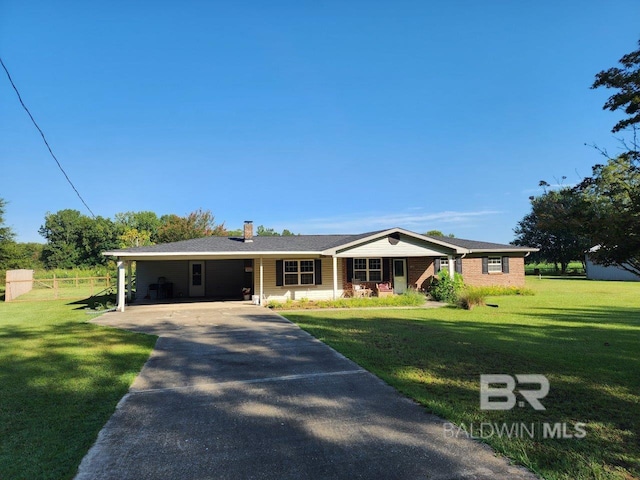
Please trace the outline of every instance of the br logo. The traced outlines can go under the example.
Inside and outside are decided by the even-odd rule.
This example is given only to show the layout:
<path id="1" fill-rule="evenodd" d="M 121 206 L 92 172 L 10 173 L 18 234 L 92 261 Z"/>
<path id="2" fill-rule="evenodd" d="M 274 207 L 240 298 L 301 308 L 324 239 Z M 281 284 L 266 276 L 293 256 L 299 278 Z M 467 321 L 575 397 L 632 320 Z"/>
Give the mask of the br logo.
<path id="1" fill-rule="evenodd" d="M 517 402 L 516 394 L 514 392 L 517 384 L 536 385 L 540 387 L 536 389 L 530 389 L 518 388 L 518 392 L 528 403 L 532 407 L 536 410 L 545 410 L 545 408 L 539 400 L 543 398 L 548 394 L 550 387 L 549 380 L 543 375 L 531 374 L 517 375 L 514 376 L 502 374 L 480 375 L 480 406 L 481 410 L 511 410 L 518 402 L 518 406 L 522 407 L 525 405 L 523 401 Z"/>

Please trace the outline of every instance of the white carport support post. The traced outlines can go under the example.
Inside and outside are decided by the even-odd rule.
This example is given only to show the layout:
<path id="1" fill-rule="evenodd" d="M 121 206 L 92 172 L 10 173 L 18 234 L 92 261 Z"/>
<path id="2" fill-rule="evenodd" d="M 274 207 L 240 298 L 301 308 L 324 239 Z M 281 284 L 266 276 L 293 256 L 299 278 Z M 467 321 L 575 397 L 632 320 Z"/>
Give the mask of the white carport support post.
<path id="1" fill-rule="evenodd" d="M 116 310 L 119 311 L 124 312 L 125 308 L 125 261 L 118 259 L 117 264 L 117 301 Z"/>
<path id="2" fill-rule="evenodd" d="M 454 278 L 455 270 L 455 261 L 453 256 L 452 255 L 448 255 L 448 270 L 449 276 L 452 280 Z"/>
<path id="3" fill-rule="evenodd" d="M 259 303 L 262 307 L 263 304 L 264 286 L 264 274 L 263 259 L 264 258 L 260 257 L 259 274 Z"/>
<path id="4" fill-rule="evenodd" d="M 337 300 L 338 296 L 338 283 L 337 262 L 337 257 L 333 255 L 332 259 L 333 285 L 333 300 Z"/>
<path id="5" fill-rule="evenodd" d="M 132 299 L 132 288 L 133 284 L 132 265 L 133 261 L 128 261 L 127 264 L 127 301 L 130 303 Z"/>

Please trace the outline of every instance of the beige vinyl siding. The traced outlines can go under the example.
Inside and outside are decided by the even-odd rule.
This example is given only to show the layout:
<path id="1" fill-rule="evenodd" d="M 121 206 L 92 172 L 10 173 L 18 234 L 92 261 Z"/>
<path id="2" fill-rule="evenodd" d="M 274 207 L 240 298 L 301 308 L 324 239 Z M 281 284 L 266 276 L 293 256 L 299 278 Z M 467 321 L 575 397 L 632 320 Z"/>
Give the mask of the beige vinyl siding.
<path id="1" fill-rule="evenodd" d="M 400 236 L 400 238 L 395 244 L 391 243 L 390 238 L 386 237 L 347 250 L 338 254 L 339 257 L 363 258 L 398 257 L 446 256 L 452 251 L 439 250 L 435 250 L 433 246 L 421 241 L 404 236 Z"/>
<path id="2" fill-rule="evenodd" d="M 288 299 L 297 300 L 304 298 L 312 300 L 333 299 L 333 279 L 332 258 L 328 257 L 321 258 L 322 266 L 322 285 L 282 286 L 276 286 L 276 261 L 280 259 L 272 258 L 263 259 L 264 279 L 264 296 L 266 300 L 285 301 Z M 260 260 L 255 258 L 254 265 L 254 279 L 255 293 L 259 295 L 260 281 Z M 343 292 L 341 279 L 342 265 L 342 259 L 338 259 L 338 296 L 341 296 Z M 313 257 L 305 256 L 298 257 L 287 257 L 287 259 L 296 259 L 300 260 L 313 259 Z"/>
<path id="3" fill-rule="evenodd" d="M 174 297 L 187 297 L 189 292 L 189 272 L 188 261 L 177 261 L 136 261 L 136 295 L 138 299 L 144 298 L 149 292 L 148 288 L 150 284 L 157 283 L 159 277 L 165 277 L 166 282 L 173 283 L 173 293 Z M 151 293 L 152 298 L 155 293 Z"/>

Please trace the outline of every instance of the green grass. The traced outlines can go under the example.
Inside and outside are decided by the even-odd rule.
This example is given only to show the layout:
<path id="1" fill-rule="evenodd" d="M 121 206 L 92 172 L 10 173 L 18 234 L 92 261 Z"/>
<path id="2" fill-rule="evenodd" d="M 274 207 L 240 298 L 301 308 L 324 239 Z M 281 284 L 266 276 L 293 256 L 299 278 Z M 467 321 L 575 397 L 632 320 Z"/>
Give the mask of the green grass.
<path id="1" fill-rule="evenodd" d="M 530 263 L 525 265 L 525 275 L 534 275 L 534 270 L 538 269 L 540 274 L 544 276 L 552 276 L 557 275 L 560 273 L 554 264 L 545 262 L 541 263 Z M 584 265 L 579 261 L 572 261 L 567 266 L 567 275 L 585 275 Z"/>
<path id="2" fill-rule="evenodd" d="M 495 449 L 549 479 L 627 479 L 640 477 L 640 283 L 598 282 L 576 279 L 530 279 L 526 285 L 536 293 L 532 296 L 487 297 L 487 302 L 499 307 L 482 306 L 470 311 L 448 307 L 439 309 L 326 311 L 285 313 L 287 317 L 435 413 L 457 424 L 478 425 L 482 422 L 535 423 L 540 429 L 543 422 L 568 424 L 570 434 L 577 422 L 586 422 L 586 437 L 582 439 L 500 438 L 496 435 L 486 439 Z M 496 374 L 543 374 L 550 380 L 550 392 L 542 401 L 545 411 L 517 407 L 510 411 L 484 411 L 479 409 L 479 375 Z"/>
<path id="3" fill-rule="evenodd" d="M 53 301 L 34 303 L 0 303 L 0 479 L 64 479 L 73 477 L 80 461 L 95 440 L 98 432 L 113 412 L 117 403 L 126 392 L 152 350 L 156 337 L 122 331 L 86 323 L 92 317 L 84 313 L 84 302 Z"/>

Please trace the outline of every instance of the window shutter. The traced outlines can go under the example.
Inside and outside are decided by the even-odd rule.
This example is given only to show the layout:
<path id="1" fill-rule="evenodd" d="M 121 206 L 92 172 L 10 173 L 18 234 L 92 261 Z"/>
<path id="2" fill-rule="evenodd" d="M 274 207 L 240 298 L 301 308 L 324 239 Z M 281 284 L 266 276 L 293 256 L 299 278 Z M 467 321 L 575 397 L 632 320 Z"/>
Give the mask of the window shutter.
<path id="1" fill-rule="evenodd" d="M 502 257 L 502 273 L 508 274 L 509 272 L 509 257 Z"/>
<path id="2" fill-rule="evenodd" d="M 283 264 L 283 260 L 277 260 L 276 263 L 276 286 L 283 286 L 283 268 L 284 270 Z"/>
<path id="3" fill-rule="evenodd" d="M 437 276 L 440 270 L 441 266 L 441 262 L 440 258 L 436 258 L 434 261 L 434 275 L 436 275 Z"/>
<path id="4" fill-rule="evenodd" d="M 322 285 L 322 263 L 321 259 L 315 259 L 314 262 L 315 280 L 315 284 L 318 285 Z"/>
<path id="5" fill-rule="evenodd" d="M 488 274 L 488 257 L 482 257 L 482 274 Z"/>
<path id="6" fill-rule="evenodd" d="M 347 277 L 346 281 L 348 282 L 352 282 L 353 276 L 353 262 L 354 264 L 353 258 L 348 258 L 346 259 L 347 267 Z"/>
<path id="7" fill-rule="evenodd" d="M 391 259 L 384 259 L 383 257 L 382 262 L 382 278 L 383 282 L 387 282 L 391 281 L 390 269 L 390 265 Z"/>
<path id="8" fill-rule="evenodd" d="M 462 258 L 456 258 L 455 261 L 455 272 L 459 274 L 462 274 Z"/>

